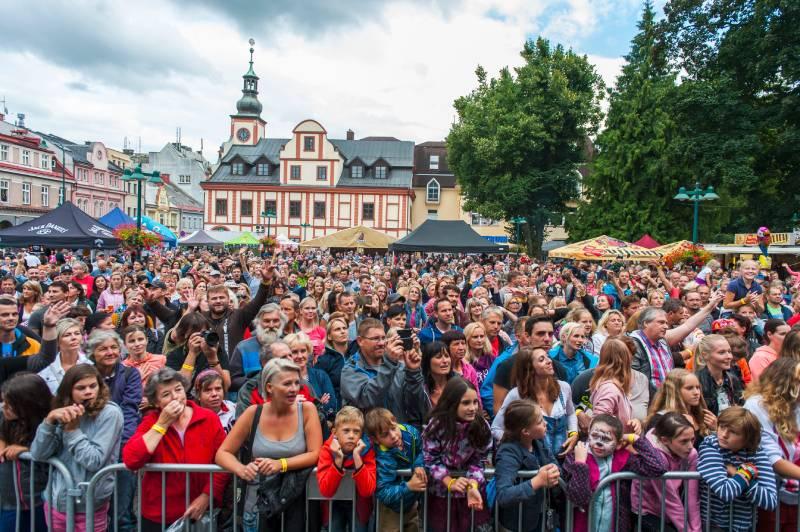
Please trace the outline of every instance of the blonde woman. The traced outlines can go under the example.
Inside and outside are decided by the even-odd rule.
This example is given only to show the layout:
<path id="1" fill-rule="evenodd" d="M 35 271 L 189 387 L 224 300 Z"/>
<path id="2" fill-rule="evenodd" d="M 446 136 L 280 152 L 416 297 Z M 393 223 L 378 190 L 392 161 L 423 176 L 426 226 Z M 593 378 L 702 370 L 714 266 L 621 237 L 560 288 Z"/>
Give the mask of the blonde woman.
<path id="1" fill-rule="evenodd" d="M 565 317 L 565 321 L 568 322 L 581 323 L 584 327 L 584 331 L 586 338 L 585 349 L 599 355 L 599 351 L 595 353 L 591 339 L 596 329 L 596 324 L 592 313 L 584 307 L 580 306 L 576 306 L 569 311 Z"/>
<path id="2" fill-rule="evenodd" d="M 549 354 L 552 359 L 560 363 L 564 367 L 567 384 L 571 384 L 580 373 L 588 369 L 594 368 L 598 362 L 598 357 L 593 353 L 585 349 L 586 342 L 588 338 L 585 332 L 586 328 L 582 323 L 571 322 L 565 324 L 561 329 L 559 337 L 560 342 L 550 350 Z"/>
<path id="3" fill-rule="evenodd" d="M 19 306 L 19 314 L 20 324 L 24 326 L 28 326 L 28 321 L 32 313 L 40 306 L 42 297 L 42 289 L 40 283 L 36 281 L 29 280 L 24 283 L 22 287 L 22 293 Z"/>
<path id="4" fill-rule="evenodd" d="M 624 332 L 625 322 L 624 315 L 618 310 L 612 309 L 606 311 L 600 319 L 595 333 L 591 336 L 592 350 L 595 354 L 599 354 L 607 338 L 620 335 Z"/>
<path id="5" fill-rule="evenodd" d="M 650 414 L 646 423 L 645 431 L 652 429 L 660 417 L 667 412 L 676 412 L 683 415 L 691 422 L 696 435 L 695 446 L 696 448 L 705 437 L 717 429 L 717 417 L 707 409 L 700 383 L 696 375 L 683 368 L 673 370 L 668 373 L 664 382 L 658 391 L 650 407 Z"/>
<path id="6" fill-rule="evenodd" d="M 297 322 L 301 331 L 309 337 L 313 345 L 313 350 L 314 360 L 324 352 L 325 348 L 326 329 L 320 322 L 318 311 L 318 302 L 312 297 L 305 297 L 300 304 Z"/>
<path id="7" fill-rule="evenodd" d="M 467 325 L 464 330 L 467 344 L 467 350 L 465 360 L 473 366 L 476 371 L 479 385 L 482 384 L 495 358 L 491 344 L 486 333 L 483 325 L 479 322 L 474 322 Z"/>
<path id="8" fill-rule="evenodd" d="M 286 335 L 283 340 L 289 347 L 291 351 L 291 360 L 299 367 L 301 381 L 308 385 L 310 390 L 322 407 L 327 420 L 331 420 L 338 409 L 334 388 L 329 377 L 324 371 L 311 367 L 309 363 L 313 352 L 313 345 L 309 337 L 304 332 Z"/>

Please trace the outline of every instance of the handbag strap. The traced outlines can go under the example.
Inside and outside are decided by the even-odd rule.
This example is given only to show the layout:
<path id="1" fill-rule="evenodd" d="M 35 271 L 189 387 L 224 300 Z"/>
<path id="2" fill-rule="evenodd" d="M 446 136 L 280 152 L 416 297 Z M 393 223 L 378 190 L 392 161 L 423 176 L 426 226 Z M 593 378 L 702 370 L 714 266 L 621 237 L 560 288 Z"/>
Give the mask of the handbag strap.
<path id="1" fill-rule="evenodd" d="M 255 437 L 262 412 L 263 406 L 262 404 L 259 404 L 256 409 L 251 427 L 250 433 L 248 437 L 248 443 L 247 452 L 249 455 L 247 460 L 242 461 L 243 464 L 249 464 L 253 459 L 253 449 Z"/>

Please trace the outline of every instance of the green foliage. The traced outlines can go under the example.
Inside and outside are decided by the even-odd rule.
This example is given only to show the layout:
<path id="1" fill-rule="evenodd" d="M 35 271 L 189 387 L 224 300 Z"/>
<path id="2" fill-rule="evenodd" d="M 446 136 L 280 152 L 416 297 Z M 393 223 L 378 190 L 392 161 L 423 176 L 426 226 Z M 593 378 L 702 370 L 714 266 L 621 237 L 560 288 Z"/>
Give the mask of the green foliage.
<path id="1" fill-rule="evenodd" d="M 523 233 L 531 253 L 539 253 L 545 224 L 550 213 L 566 212 L 566 203 L 577 198 L 577 164 L 582 161 L 585 139 L 596 132 L 601 116 L 599 105 L 602 94 L 602 81 L 586 58 L 541 39 L 526 42 L 521 54 L 526 63 L 512 72 L 506 68 L 488 82 L 485 70 L 479 66 L 476 71 L 478 86 L 469 95 L 458 98 L 454 104 L 459 118 L 447 137 L 449 165 L 457 177 L 465 197 L 465 209 L 476 211 L 487 217 L 510 219 L 519 215 L 527 220 Z"/>

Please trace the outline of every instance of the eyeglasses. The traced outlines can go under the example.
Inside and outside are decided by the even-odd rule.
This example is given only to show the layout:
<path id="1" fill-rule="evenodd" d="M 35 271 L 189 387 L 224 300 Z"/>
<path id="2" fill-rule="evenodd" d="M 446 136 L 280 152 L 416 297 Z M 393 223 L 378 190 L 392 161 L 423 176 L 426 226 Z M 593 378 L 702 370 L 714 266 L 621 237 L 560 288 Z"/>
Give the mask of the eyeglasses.
<path id="1" fill-rule="evenodd" d="M 376 343 L 385 343 L 387 340 L 386 336 L 381 336 L 379 337 L 364 337 L 363 339 Z"/>

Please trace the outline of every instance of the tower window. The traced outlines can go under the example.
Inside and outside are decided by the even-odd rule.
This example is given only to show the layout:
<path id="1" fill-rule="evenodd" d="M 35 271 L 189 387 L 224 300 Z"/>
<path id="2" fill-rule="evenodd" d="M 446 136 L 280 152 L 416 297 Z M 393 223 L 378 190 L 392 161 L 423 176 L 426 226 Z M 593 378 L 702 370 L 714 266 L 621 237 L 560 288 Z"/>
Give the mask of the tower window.
<path id="1" fill-rule="evenodd" d="M 351 177 L 354 178 L 362 178 L 363 176 L 363 166 L 361 165 L 353 165 L 351 168 Z"/>
<path id="2" fill-rule="evenodd" d="M 301 166 L 299 165 L 292 165 L 290 168 L 290 178 L 294 180 L 298 180 L 301 179 Z"/>
<path id="3" fill-rule="evenodd" d="M 375 174 L 375 178 L 380 179 L 386 179 L 387 177 L 388 171 L 387 167 L 383 165 L 378 165 L 380 166 L 376 166 L 374 170 Z"/>
<path id="4" fill-rule="evenodd" d="M 315 151 L 315 138 L 312 136 L 305 136 L 304 139 L 304 151 L 308 152 L 312 152 Z"/>

